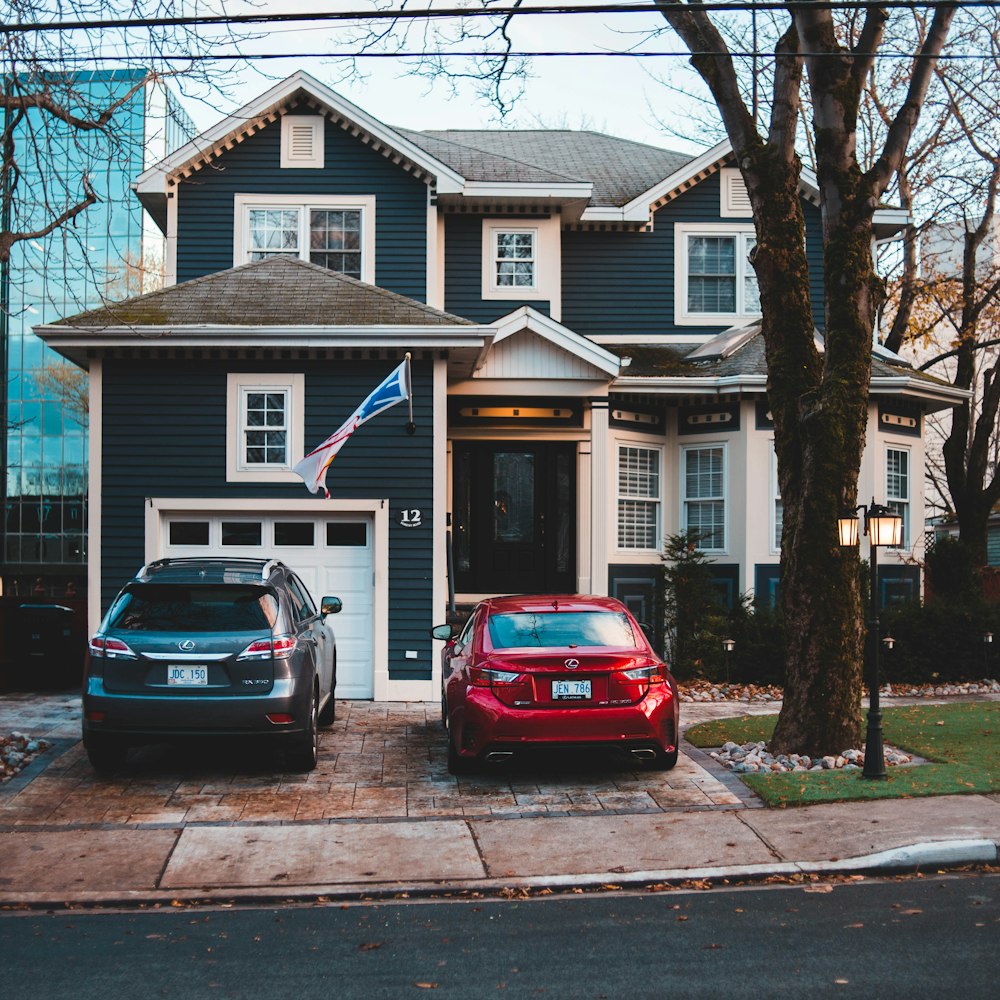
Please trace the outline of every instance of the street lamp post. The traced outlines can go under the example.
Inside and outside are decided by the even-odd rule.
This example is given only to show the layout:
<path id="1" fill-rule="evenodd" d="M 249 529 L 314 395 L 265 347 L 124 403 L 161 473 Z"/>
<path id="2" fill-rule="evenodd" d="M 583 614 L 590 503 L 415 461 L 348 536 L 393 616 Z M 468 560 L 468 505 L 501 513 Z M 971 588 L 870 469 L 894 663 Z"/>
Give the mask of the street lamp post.
<path id="1" fill-rule="evenodd" d="M 875 504 L 874 499 L 868 507 L 861 505 L 838 519 L 838 529 L 841 546 L 857 546 L 859 539 L 857 512 L 864 512 L 865 534 L 869 537 L 870 551 L 870 614 L 868 634 L 868 670 L 869 705 L 864 764 L 862 777 L 866 779 L 882 780 L 886 778 L 882 732 L 882 718 L 879 699 L 880 645 L 879 600 L 877 566 L 877 550 L 879 546 L 900 545 L 902 538 L 902 518 L 884 506 Z"/>
<path id="2" fill-rule="evenodd" d="M 735 647 L 735 641 L 729 638 L 721 640 L 724 652 L 724 658 L 726 666 L 726 682 L 729 683 L 730 677 L 730 660 Z"/>

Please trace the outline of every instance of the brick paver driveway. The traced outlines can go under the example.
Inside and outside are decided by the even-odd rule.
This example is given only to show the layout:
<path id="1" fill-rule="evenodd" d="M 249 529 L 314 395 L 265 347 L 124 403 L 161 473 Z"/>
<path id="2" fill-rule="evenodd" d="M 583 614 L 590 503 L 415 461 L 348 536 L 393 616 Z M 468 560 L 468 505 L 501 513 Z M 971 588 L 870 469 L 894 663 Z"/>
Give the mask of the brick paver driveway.
<path id="1" fill-rule="evenodd" d="M 184 749 L 157 747 L 134 751 L 126 768 L 110 778 L 94 774 L 78 741 L 80 700 L 76 695 L 0 695 L 0 732 L 22 731 L 58 741 L 55 747 L 17 778 L 0 786 L 0 828 L 95 825 L 132 826 L 348 820 L 388 821 L 394 818 L 551 815 L 640 812 L 698 808 L 730 808 L 745 804 L 724 776 L 715 776 L 682 752 L 677 768 L 667 772 L 643 771 L 604 756 L 535 761 L 470 777 L 455 778 L 447 772 L 445 745 L 437 704 L 338 702 L 338 720 L 322 733 L 319 766 L 309 775 L 276 772 L 274 756 L 246 754 L 215 743 Z M 681 712 L 686 721 L 719 713 L 717 706 L 684 705 Z"/>

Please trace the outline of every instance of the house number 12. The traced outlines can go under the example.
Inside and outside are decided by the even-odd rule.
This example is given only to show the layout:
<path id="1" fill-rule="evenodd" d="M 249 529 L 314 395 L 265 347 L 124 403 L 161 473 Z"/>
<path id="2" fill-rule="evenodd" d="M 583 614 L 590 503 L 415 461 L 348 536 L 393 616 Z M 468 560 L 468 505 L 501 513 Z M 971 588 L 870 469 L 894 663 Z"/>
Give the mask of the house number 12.
<path id="1" fill-rule="evenodd" d="M 422 522 L 422 517 L 420 509 L 404 509 L 400 511 L 400 518 L 399 522 L 401 526 L 409 528 L 421 526 Z"/>

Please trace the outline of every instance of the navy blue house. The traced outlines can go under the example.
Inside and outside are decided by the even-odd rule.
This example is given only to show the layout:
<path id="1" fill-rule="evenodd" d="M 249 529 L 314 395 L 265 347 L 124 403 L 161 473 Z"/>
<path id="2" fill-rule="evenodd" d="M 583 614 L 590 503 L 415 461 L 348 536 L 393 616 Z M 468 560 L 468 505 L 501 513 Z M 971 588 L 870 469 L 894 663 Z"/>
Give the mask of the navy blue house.
<path id="1" fill-rule="evenodd" d="M 268 554 L 293 564 L 315 592 L 341 595 L 339 697 L 435 700 L 439 671 L 428 631 L 455 603 L 510 592 L 592 592 L 619 595 L 643 618 L 651 616 L 665 536 L 699 528 L 723 599 L 773 599 L 778 580 L 781 504 L 777 491 L 755 277 L 747 258 L 755 237 L 746 191 L 725 143 L 694 157 L 586 131 L 408 131 L 387 127 L 304 73 L 297 73 L 140 176 L 137 195 L 168 237 L 166 288 L 37 329 L 49 345 L 91 372 L 90 603 L 95 621 L 124 578 L 149 558 L 205 553 Z M 913 595 L 920 583 L 907 557 L 923 543 L 923 416 L 954 404 L 949 388 L 916 372 L 893 354 L 876 350 L 861 492 L 887 501 L 905 516 L 905 545 L 885 557 L 882 586 L 889 597 Z M 412 412 L 402 403 L 359 428 L 328 471 L 329 498 L 308 493 L 291 467 L 330 434 L 407 352 L 412 357 Z M 822 329 L 821 244 L 815 187 L 802 185 L 818 330 Z M 879 213 L 882 236 L 898 228 L 899 213 Z"/>

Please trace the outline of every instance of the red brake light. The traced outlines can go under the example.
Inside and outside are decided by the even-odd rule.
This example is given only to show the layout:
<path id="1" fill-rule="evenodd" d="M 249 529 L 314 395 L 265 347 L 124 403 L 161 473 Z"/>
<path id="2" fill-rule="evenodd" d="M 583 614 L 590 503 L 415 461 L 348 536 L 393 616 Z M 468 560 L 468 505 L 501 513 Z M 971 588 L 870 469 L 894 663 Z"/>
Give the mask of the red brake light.
<path id="1" fill-rule="evenodd" d="M 521 674 L 517 672 L 489 669 L 478 667 L 471 667 L 470 674 L 472 685 L 478 687 L 493 687 L 511 685 L 519 683 L 521 679 Z"/>
<path id="2" fill-rule="evenodd" d="M 292 636 L 278 636 L 271 639 L 262 639 L 253 641 L 236 659 L 241 660 L 260 660 L 273 658 L 278 659 L 285 659 L 290 657 L 296 648 L 296 639 Z"/>
<path id="3" fill-rule="evenodd" d="M 108 638 L 98 635 L 93 635 L 89 641 L 89 649 L 92 656 L 96 657 L 119 658 L 136 658 L 136 655 L 124 641 L 114 638 Z"/>
<path id="4" fill-rule="evenodd" d="M 651 684 L 660 684 L 664 683 L 664 678 L 661 667 L 657 665 L 631 669 L 622 672 L 625 677 L 630 680 L 644 680 Z"/>

